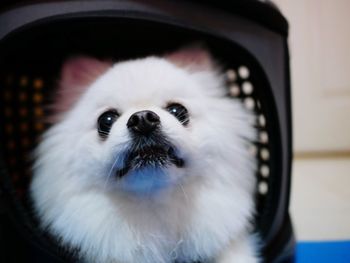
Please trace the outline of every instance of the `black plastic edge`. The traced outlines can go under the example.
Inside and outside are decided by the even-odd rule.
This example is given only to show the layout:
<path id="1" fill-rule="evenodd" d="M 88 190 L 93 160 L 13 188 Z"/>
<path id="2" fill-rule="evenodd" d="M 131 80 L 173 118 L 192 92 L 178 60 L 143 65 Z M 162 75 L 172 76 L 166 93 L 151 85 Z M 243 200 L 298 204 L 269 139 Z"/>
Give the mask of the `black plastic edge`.
<path id="1" fill-rule="evenodd" d="M 233 0 L 229 1 L 225 0 L 219 0 L 215 1 L 209 0 L 201 0 L 203 1 L 195 0 L 180 0 L 183 2 L 192 2 L 199 5 L 205 5 L 209 7 L 221 9 L 227 12 L 242 16 L 254 21 L 260 23 L 271 30 L 276 32 L 284 36 L 288 36 L 289 28 L 288 22 L 281 12 L 276 7 L 272 2 L 268 1 L 263 2 L 259 0 Z M 0 4 L 0 12 L 5 10 L 14 9 L 21 6 L 40 3 L 55 2 L 62 2 L 62 0 L 3 0 Z M 68 0 L 72 2 L 75 0 Z"/>
<path id="2" fill-rule="evenodd" d="M 294 262 L 295 252 L 295 246 L 296 242 L 290 217 L 288 214 L 286 214 L 282 226 L 278 232 L 278 234 L 273 241 L 274 245 L 273 247 L 267 247 L 264 249 L 265 261 L 267 263 L 285 263 Z M 279 251 L 280 253 L 276 255 L 276 251 Z"/>
<path id="3" fill-rule="evenodd" d="M 281 12 L 277 9 L 275 5 L 268 1 L 265 2 L 257 0 L 233 0 L 229 1 L 221 0 L 222 1 L 202 0 L 203 1 L 190 0 L 194 2 L 199 2 L 206 5 L 213 7 L 219 8 L 238 15 L 243 16 L 259 23 L 263 25 L 271 30 L 279 33 L 284 36 L 288 36 L 289 28 L 288 22 Z"/>

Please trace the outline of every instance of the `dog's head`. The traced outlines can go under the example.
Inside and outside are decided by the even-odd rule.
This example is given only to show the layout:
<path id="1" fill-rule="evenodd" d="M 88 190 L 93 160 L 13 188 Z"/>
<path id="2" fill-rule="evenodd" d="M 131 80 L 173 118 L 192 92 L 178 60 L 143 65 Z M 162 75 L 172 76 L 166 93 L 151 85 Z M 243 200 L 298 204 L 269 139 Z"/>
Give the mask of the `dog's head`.
<path id="1" fill-rule="evenodd" d="M 254 132 L 251 126 L 251 117 L 239 103 L 226 98 L 223 80 L 207 51 L 198 47 L 191 47 L 162 57 L 150 57 L 113 64 L 82 57 L 68 60 L 63 67 L 60 92 L 56 104 L 56 110 L 59 116 L 55 123 L 45 135 L 39 150 L 38 168 L 57 177 L 65 178 L 66 184 L 70 182 L 80 189 L 87 187 L 96 187 L 106 191 L 136 194 L 155 193 L 179 186 L 194 178 L 213 177 L 223 169 L 246 169 L 246 139 L 253 138 Z"/>

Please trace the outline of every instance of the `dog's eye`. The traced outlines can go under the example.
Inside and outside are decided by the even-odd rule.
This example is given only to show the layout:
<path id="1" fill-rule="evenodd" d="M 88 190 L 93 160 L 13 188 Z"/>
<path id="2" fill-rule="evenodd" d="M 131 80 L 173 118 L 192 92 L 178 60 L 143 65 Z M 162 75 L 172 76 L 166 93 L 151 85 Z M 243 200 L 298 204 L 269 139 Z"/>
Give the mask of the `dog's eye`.
<path id="1" fill-rule="evenodd" d="M 100 115 L 97 121 L 98 128 L 98 132 L 101 137 L 107 137 L 110 131 L 113 124 L 117 119 L 119 117 L 119 113 L 115 110 L 109 110 Z"/>
<path id="2" fill-rule="evenodd" d="M 171 103 L 173 104 L 169 104 L 166 108 L 168 112 L 176 117 L 181 123 L 181 124 L 186 125 L 189 123 L 189 114 L 187 109 L 182 105 L 178 103 Z"/>

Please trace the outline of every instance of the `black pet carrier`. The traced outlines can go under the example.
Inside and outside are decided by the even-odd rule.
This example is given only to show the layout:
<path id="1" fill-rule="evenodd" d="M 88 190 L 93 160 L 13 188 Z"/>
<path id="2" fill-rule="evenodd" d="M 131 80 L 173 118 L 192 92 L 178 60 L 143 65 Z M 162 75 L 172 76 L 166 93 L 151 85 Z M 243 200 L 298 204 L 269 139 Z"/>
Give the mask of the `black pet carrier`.
<path id="1" fill-rule="evenodd" d="M 255 111 L 258 117 L 259 141 L 250 148 L 260 165 L 257 172 L 256 200 L 258 212 L 255 224 L 256 230 L 262 238 L 261 253 L 265 262 L 293 262 L 295 241 L 288 212 L 292 150 L 291 137 L 291 109 L 289 59 L 287 42 L 288 24 L 277 8 L 269 1 L 248 0 L 216 1 L 185 1 L 153 0 L 107 1 L 101 0 L 63 1 L 48 1 L 2 1 L 0 17 L 0 168 L 1 175 L 0 208 L 0 262 L 77 262 L 76 258 L 58 243 L 40 230 L 31 210 L 28 194 L 28 187 L 31 176 L 31 152 L 37 143 L 37 138 L 47 127 L 43 120 L 48 113 L 45 105 L 50 102 L 51 94 L 55 87 L 62 62 L 68 57 L 78 54 L 86 54 L 96 57 L 120 60 L 167 52 L 192 42 L 204 42 L 226 70 L 228 96 L 240 98 L 246 107 Z"/>

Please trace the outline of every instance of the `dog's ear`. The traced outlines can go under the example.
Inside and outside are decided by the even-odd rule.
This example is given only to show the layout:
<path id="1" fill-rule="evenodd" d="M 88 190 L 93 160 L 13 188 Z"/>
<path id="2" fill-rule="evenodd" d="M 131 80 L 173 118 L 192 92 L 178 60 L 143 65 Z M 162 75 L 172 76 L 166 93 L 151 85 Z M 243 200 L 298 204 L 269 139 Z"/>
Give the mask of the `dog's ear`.
<path id="1" fill-rule="evenodd" d="M 98 59 L 82 56 L 70 58 L 64 62 L 61 73 L 60 80 L 58 87 L 57 97 L 55 100 L 53 107 L 54 114 L 59 114 L 66 111 L 72 107 L 73 105 L 83 93 L 97 78 L 108 70 L 112 66 L 112 62 L 108 62 L 97 60 Z"/>
<path id="2" fill-rule="evenodd" d="M 109 68 L 111 67 L 112 63 L 98 60 L 90 57 L 81 56 L 79 57 L 74 57 L 67 60 L 63 65 L 61 75 L 61 88 L 66 89 L 73 89 L 77 87 L 87 86 L 94 81 Z"/>
<path id="3" fill-rule="evenodd" d="M 165 55 L 165 57 L 167 60 L 180 67 L 185 68 L 191 71 L 206 71 L 215 69 L 215 64 L 214 60 L 208 50 L 200 43 L 196 43 L 191 45 L 183 47 L 179 50 L 169 54 Z"/>

